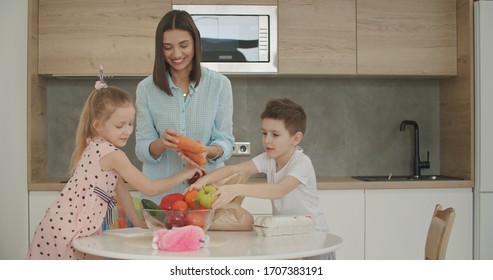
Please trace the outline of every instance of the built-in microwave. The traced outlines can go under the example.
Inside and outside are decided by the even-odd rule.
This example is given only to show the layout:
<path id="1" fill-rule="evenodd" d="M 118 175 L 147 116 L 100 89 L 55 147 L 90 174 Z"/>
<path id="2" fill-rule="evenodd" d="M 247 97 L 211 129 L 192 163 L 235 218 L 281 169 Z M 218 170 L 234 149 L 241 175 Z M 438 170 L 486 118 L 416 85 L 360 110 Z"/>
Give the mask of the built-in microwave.
<path id="1" fill-rule="evenodd" d="M 277 73 L 278 67 L 277 48 L 278 44 L 277 29 L 277 6 L 224 5 L 173 5 L 173 9 L 186 11 L 191 15 L 201 34 L 202 56 L 202 65 L 222 73 L 246 74 Z"/>

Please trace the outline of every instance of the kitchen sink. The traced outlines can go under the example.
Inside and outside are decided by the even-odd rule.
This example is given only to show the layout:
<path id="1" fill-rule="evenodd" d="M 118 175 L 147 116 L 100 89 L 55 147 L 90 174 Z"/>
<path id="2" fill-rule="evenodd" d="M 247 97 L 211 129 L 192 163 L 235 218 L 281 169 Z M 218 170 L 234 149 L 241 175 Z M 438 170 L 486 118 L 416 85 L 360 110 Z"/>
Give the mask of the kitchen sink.
<path id="1" fill-rule="evenodd" d="M 369 181 L 367 182 L 376 181 L 430 181 L 451 180 L 463 180 L 462 178 L 440 175 L 432 175 L 410 176 L 403 176 L 405 175 L 392 176 L 386 175 L 388 176 L 353 176 L 352 178 L 364 181 Z"/>

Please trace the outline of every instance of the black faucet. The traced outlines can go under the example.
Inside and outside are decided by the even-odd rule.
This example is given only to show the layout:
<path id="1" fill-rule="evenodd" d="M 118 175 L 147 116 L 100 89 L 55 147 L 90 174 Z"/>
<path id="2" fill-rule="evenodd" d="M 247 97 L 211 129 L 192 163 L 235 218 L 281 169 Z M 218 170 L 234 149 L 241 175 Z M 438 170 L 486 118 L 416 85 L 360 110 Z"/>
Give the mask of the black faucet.
<path id="1" fill-rule="evenodd" d="M 405 120 L 401 122 L 400 127 L 400 131 L 405 131 L 406 124 L 407 125 L 412 125 L 414 128 L 414 172 L 413 177 L 417 179 L 421 176 L 421 169 L 424 168 L 430 168 L 429 155 L 429 150 L 427 153 L 427 160 L 425 161 L 420 161 L 419 150 L 419 130 L 418 125 L 415 121 L 411 120 Z"/>

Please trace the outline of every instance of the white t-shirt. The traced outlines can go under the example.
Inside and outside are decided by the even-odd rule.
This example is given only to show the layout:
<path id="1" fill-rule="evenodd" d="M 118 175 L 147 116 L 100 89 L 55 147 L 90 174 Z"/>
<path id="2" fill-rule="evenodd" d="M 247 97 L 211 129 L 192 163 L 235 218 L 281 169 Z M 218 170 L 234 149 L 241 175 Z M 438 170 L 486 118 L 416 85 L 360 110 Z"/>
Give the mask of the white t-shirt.
<path id="1" fill-rule="evenodd" d="M 259 173 L 266 173 L 268 184 L 276 184 L 286 176 L 292 176 L 298 179 L 301 183 L 297 187 L 280 199 L 275 199 L 271 200 L 272 203 L 273 215 L 309 215 L 314 219 L 315 225 L 315 230 L 325 232 L 329 232 L 328 222 L 319 207 L 319 199 L 317 193 L 316 175 L 313 166 L 309 157 L 304 154 L 301 147 L 297 147 L 288 163 L 278 172 L 276 172 L 276 163 L 274 159 L 270 158 L 264 153 L 257 156 L 252 159 Z"/>

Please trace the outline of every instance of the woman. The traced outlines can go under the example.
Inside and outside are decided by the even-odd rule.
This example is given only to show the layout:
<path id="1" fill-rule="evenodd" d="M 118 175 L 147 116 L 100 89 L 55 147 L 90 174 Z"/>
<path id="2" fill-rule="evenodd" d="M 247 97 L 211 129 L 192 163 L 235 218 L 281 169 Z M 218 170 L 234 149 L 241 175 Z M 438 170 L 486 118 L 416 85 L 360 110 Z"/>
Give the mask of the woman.
<path id="1" fill-rule="evenodd" d="M 227 77 L 200 65 L 201 57 L 201 47 L 200 34 L 191 16 L 185 11 L 173 10 L 164 15 L 157 27 L 156 33 L 155 58 L 153 74 L 143 80 L 138 84 L 136 96 L 137 110 L 136 143 L 136 155 L 143 163 L 143 173 L 151 179 L 155 179 L 167 177 L 181 171 L 186 161 L 191 161 L 176 148 L 176 134 L 179 133 L 203 143 L 206 147 L 206 172 L 210 172 L 215 169 L 224 165 L 225 161 L 231 156 L 234 139 L 232 128 L 233 101 L 231 84 Z M 185 182 L 169 192 L 183 192 L 187 186 Z M 141 198 L 148 198 L 158 203 L 165 194 L 149 197 L 142 195 Z"/>

